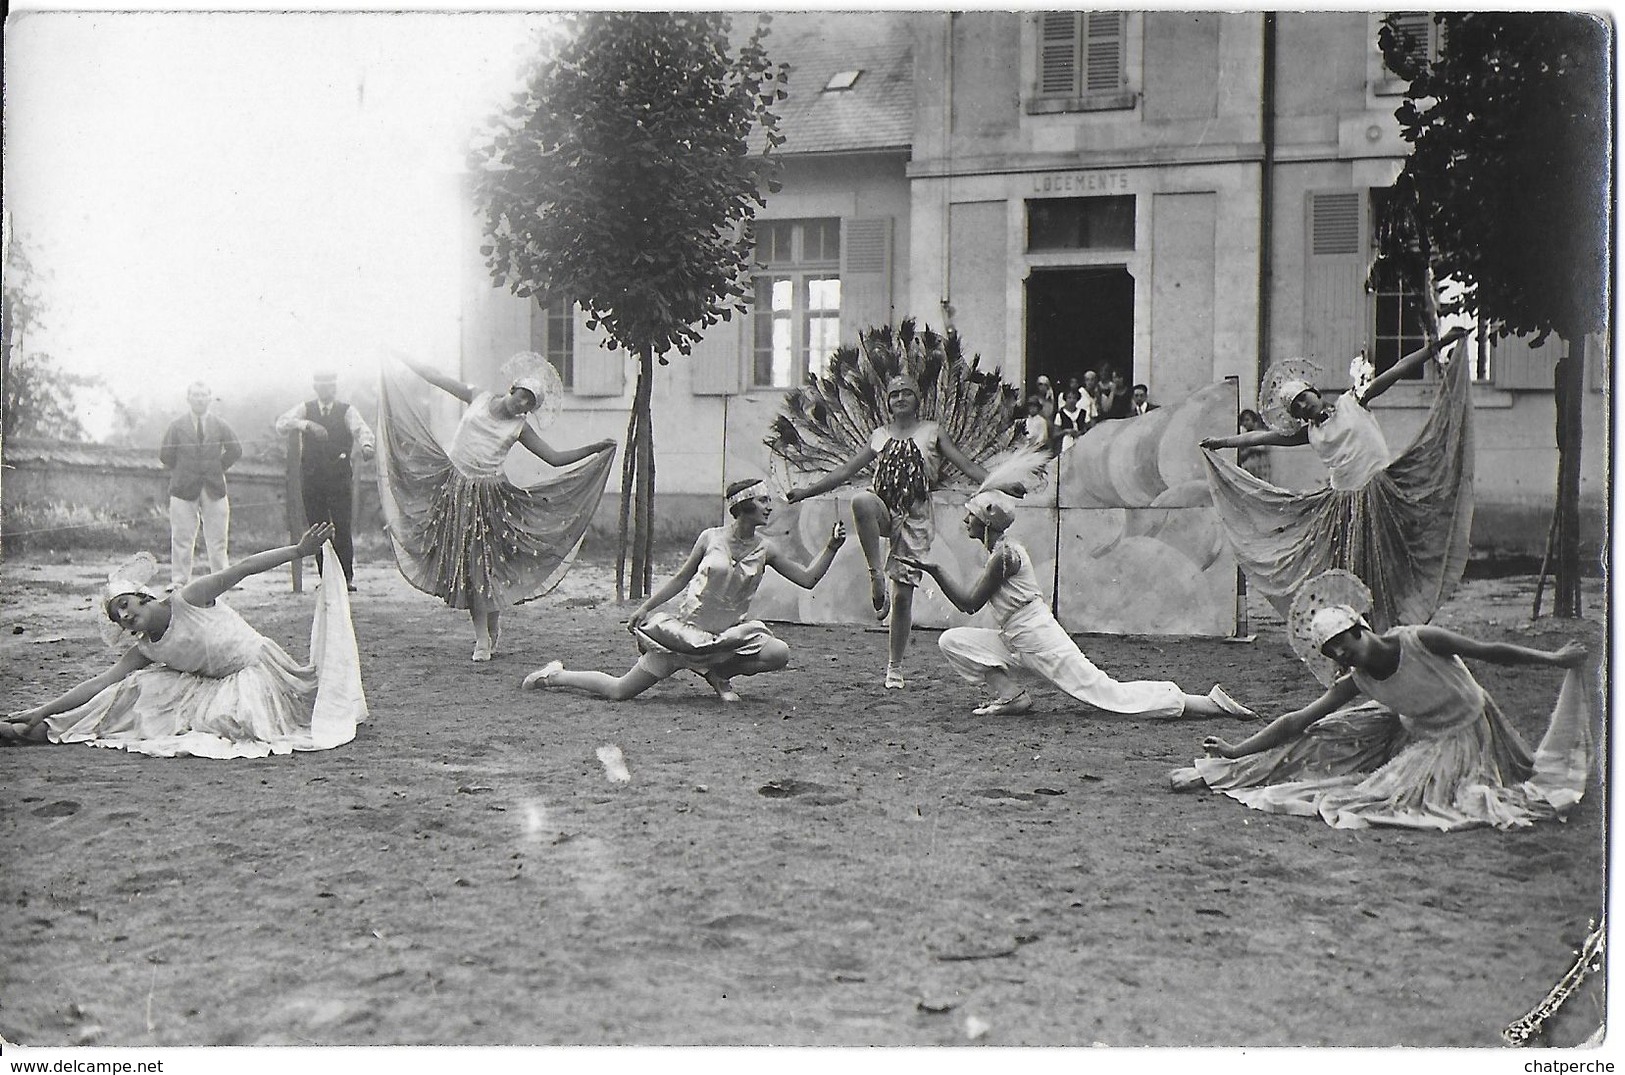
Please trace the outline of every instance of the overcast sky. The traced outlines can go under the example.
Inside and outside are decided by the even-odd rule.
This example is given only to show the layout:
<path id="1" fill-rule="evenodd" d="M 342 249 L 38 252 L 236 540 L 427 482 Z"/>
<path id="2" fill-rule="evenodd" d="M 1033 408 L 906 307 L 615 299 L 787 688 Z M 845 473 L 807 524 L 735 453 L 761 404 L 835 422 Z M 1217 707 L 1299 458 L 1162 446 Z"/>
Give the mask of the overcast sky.
<path id="1" fill-rule="evenodd" d="M 46 324 L 24 347 L 48 351 L 65 370 L 103 375 L 110 387 L 132 400 L 177 406 L 190 380 L 207 380 L 225 401 L 247 388 L 293 379 L 304 390 L 311 369 L 328 364 L 347 376 L 371 378 L 386 347 L 452 361 L 457 339 L 456 228 L 464 217 L 456 182 L 470 131 L 515 88 L 531 29 L 547 16 L 507 14 L 200 14 L 29 12 L 7 25 L 5 204 L 12 234 L 28 244 L 40 273 Z M 93 433 L 107 408 L 90 404 Z"/>

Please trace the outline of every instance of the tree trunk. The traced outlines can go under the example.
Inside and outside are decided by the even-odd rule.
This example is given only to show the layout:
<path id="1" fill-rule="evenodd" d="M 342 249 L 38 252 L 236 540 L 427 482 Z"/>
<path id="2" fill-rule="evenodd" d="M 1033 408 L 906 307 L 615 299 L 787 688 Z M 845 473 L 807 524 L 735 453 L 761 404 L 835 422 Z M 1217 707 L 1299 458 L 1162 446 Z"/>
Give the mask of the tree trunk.
<path id="1" fill-rule="evenodd" d="M 633 480 L 635 472 L 636 450 L 639 434 L 639 412 L 635 400 L 629 418 L 626 437 L 622 450 L 622 463 L 619 514 L 617 537 L 616 580 L 616 599 L 618 604 L 625 602 L 625 576 L 628 542 L 628 526 L 630 509 L 634 496 Z"/>
<path id="2" fill-rule="evenodd" d="M 1579 497 L 1582 444 L 1582 408 L 1584 388 L 1584 336 L 1576 333 L 1574 338 L 1562 337 L 1566 350 L 1555 371 L 1556 439 L 1559 454 L 1557 500 L 1557 531 L 1554 597 L 1554 615 L 1561 617 L 1578 617 L 1582 612 L 1581 596 L 1580 525 Z"/>
<path id="3" fill-rule="evenodd" d="M 652 381 L 654 374 L 652 352 L 646 349 L 640 359 L 640 381 L 648 382 L 649 390 L 645 395 L 644 435 L 640 442 L 640 451 L 638 494 L 642 517 L 646 524 L 640 532 L 641 585 L 643 594 L 653 593 L 652 570 L 655 516 L 653 503 L 655 476 L 655 457 L 653 443 L 652 408 Z"/>

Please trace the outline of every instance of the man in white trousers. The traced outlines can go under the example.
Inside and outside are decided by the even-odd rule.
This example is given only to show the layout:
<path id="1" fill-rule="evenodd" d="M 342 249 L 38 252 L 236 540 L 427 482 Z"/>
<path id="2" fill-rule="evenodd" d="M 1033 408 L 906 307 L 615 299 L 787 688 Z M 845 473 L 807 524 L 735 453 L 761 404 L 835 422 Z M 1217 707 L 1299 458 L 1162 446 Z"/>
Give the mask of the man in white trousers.
<path id="1" fill-rule="evenodd" d="M 191 580 L 195 544 L 200 524 L 203 532 L 210 573 L 220 572 L 228 566 L 228 538 L 230 510 L 225 473 L 243 454 L 238 438 L 226 423 L 209 412 L 213 394 L 207 385 L 198 381 L 187 389 L 189 412 L 173 421 L 166 431 L 159 452 L 161 462 L 170 473 L 171 582 L 177 588 Z"/>

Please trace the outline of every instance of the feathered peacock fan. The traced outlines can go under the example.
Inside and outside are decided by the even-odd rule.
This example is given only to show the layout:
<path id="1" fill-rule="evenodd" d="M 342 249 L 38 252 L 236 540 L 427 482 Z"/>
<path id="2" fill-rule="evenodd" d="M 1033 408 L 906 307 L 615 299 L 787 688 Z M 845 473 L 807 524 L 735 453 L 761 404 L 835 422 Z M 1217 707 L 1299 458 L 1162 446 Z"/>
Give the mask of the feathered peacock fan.
<path id="1" fill-rule="evenodd" d="M 828 473 L 868 446 L 872 431 L 891 420 L 885 385 L 899 372 L 914 377 L 921 389 L 920 418 L 938 422 L 943 432 L 980 465 L 1011 446 L 1019 431 L 1015 420 L 1020 392 L 1003 381 L 997 368 L 982 371 L 978 355 L 966 362 L 958 333 L 950 329 L 945 337 L 928 327 L 918 330 L 912 317 L 895 326 L 871 327 L 860 334 L 860 347 L 842 345 L 832 354 L 827 374 L 809 373 L 803 386 L 786 394 L 783 411 L 775 418 L 764 444 L 794 472 L 806 476 Z"/>

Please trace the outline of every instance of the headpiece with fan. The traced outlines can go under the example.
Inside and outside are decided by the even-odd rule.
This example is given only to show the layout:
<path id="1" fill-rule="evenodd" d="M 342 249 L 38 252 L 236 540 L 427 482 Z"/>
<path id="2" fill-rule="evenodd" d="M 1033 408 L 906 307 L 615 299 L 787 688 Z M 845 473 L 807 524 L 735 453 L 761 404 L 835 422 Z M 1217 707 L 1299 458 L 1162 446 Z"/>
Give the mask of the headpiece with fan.
<path id="1" fill-rule="evenodd" d="M 1328 639 L 1357 624 L 1369 629 L 1368 615 L 1373 603 L 1370 591 L 1356 575 L 1343 569 L 1331 569 L 1308 580 L 1295 595 L 1287 617 L 1288 637 L 1294 651 L 1323 685 L 1330 686 L 1340 675 L 1340 667 L 1320 650 Z"/>
<path id="2" fill-rule="evenodd" d="M 939 423 L 943 433 L 979 465 L 1011 446 L 1019 432 L 1014 422 L 1019 396 L 1017 388 L 1004 382 L 997 369 L 981 369 L 979 355 L 967 359 L 958 333 L 950 329 L 945 335 L 906 319 L 898 324 L 870 328 L 861 333 L 857 346 L 841 345 L 830 357 L 823 373 L 810 371 L 803 386 L 789 392 L 764 441 L 776 462 L 782 461 L 789 475 L 803 480 L 829 473 L 867 448 L 873 431 L 893 420 L 886 393 L 895 377 L 911 380 L 919 395 L 919 418 Z"/>
<path id="3" fill-rule="evenodd" d="M 1293 357 L 1274 362 L 1266 372 L 1259 388 L 1258 411 L 1265 423 L 1276 432 L 1290 433 L 1300 428 L 1305 423 L 1289 413 L 1290 403 L 1302 392 L 1313 388 L 1323 373 L 1318 364 L 1303 358 Z"/>
<path id="4" fill-rule="evenodd" d="M 109 618 L 109 607 L 114 598 L 127 594 L 139 594 L 155 600 L 159 596 L 149 583 L 159 570 L 155 556 L 151 552 L 142 551 L 111 571 L 92 605 L 92 611 L 96 619 L 98 633 L 108 647 L 116 647 L 125 635 L 123 628 Z"/>
<path id="5" fill-rule="evenodd" d="M 536 406 L 527 416 L 527 420 L 538 430 L 544 429 L 555 421 L 562 410 L 564 388 L 558 372 L 543 355 L 530 351 L 523 351 L 513 355 L 502 364 L 500 371 L 506 389 L 522 387 L 536 397 Z"/>

